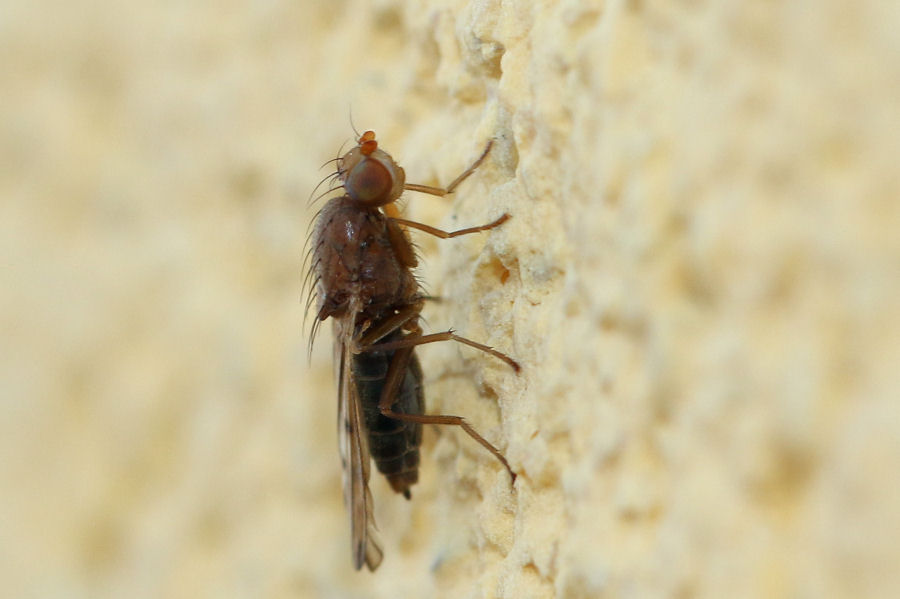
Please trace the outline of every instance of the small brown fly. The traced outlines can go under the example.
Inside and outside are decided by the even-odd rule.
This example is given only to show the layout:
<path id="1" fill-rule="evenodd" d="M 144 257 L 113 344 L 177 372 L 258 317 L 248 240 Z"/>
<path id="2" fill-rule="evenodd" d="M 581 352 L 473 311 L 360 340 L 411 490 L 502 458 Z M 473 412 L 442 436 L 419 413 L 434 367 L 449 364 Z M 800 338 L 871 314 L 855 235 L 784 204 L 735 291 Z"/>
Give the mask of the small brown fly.
<path id="1" fill-rule="evenodd" d="M 387 153 L 378 148 L 374 132 L 366 131 L 358 138 L 356 147 L 334 160 L 338 166 L 333 176 L 345 194 L 328 201 L 317 217 L 310 249 L 312 263 L 307 277 L 313 277 L 309 301 L 316 300 L 316 313 L 310 338 L 311 344 L 319 324 L 331 316 L 333 320 L 335 373 L 338 391 L 338 422 L 344 478 L 344 495 L 351 521 L 353 563 L 357 570 L 364 564 L 374 572 L 384 556 L 375 533 L 371 494 L 368 488 L 370 455 L 393 489 L 410 499 L 410 487 L 417 482 L 422 424 L 456 425 L 492 453 L 515 480 L 515 475 L 504 456 L 459 416 L 424 414 L 423 374 L 414 347 L 438 341 L 456 341 L 497 357 L 519 372 L 519 363 L 501 352 L 448 331 L 424 336 L 419 321 L 425 298 L 413 273 L 418 261 L 405 228 L 413 228 L 443 239 L 494 229 L 510 218 L 507 213 L 488 224 L 450 232 L 401 218 L 394 203 L 405 189 L 440 196 L 448 195 L 479 166 L 492 148 L 490 141 L 478 159 L 446 188 L 405 183 L 405 172 Z"/>

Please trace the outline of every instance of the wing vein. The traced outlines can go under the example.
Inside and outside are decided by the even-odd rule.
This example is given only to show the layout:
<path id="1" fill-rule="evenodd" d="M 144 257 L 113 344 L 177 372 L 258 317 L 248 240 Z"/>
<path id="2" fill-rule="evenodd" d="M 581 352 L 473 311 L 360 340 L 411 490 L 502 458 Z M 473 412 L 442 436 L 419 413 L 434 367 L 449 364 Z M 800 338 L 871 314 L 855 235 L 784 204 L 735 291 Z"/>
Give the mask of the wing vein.
<path id="1" fill-rule="evenodd" d="M 351 379 L 352 341 L 356 311 L 352 309 L 346 318 L 334 320 L 335 359 L 339 406 L 339 432 L 341 456 L 344 467 L 344 497 L 351 520 L 351 535 L 353 562 L 357 570 L 364 564 L 373 572 L 382 561 L 383 553 L 377 537 L 372 498 L 368 485 L 370 474 L 370 458 L 366 429 L 360 402 L 355 385 Z"/>

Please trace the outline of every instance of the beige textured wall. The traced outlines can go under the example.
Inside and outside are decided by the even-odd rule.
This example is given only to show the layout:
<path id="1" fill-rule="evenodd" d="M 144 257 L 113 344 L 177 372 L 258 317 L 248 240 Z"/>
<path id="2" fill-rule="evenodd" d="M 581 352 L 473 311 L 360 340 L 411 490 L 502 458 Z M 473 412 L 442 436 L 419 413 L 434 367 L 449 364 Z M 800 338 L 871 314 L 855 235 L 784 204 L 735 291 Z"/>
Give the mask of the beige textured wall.
<path id="1" fill-rule="evenodd" d="M 3 344 L 0 428 L 0 586 L 3 597 L 900 597 L 900 169 L 900 4 L 875 1 L 502 2 L 495 0 L 219 3 L 10 2 L 0 8 L 0 320 Z M 299 269 L 316 169 L 350 136 L 349 107 L 358 127 L 373 128 L 414 182 L 448 182 L 492 135 L 499 141 L 488 163 L 448 201 L 415 196 L 406 207 L 410 217 L 449 228 L 480 223 L 508 210 L 515 218 L 493 234 L 439 243 L 419 236 L 430 290 L 448 299 L 426 313 L 432 331 L 449 327 L 513 353 L 526 367 L 518 378 L 494 361 L 446 343 L 421 350 L 432 410 L 463 414 L 503 448 L 520 477 L 514 492 L 492 458 L 457 431 L 426 431 L 423 479 L 408 503 L 378 480 L 372 485 L 387 558 L 378 574 L 352 573 L 336 446 L 328 333 L 321 337 L 307 369 Z"/>

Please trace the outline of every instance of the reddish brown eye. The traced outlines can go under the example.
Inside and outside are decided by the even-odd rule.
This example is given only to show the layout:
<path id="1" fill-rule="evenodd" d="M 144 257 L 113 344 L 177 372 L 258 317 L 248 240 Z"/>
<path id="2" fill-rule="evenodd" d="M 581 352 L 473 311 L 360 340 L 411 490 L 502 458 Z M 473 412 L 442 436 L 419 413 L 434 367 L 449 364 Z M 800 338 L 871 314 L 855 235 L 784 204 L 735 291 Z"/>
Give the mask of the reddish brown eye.
<path id="1" fill-rule="evenodd" d="M 374 159 L 365 159 L 353 167 L 346 180 L 344 186 L 347 193 L 351 198 L 362 203 L 378 205 L 386 200 L 393 184 L 392 178 L 387 169 Z"/>

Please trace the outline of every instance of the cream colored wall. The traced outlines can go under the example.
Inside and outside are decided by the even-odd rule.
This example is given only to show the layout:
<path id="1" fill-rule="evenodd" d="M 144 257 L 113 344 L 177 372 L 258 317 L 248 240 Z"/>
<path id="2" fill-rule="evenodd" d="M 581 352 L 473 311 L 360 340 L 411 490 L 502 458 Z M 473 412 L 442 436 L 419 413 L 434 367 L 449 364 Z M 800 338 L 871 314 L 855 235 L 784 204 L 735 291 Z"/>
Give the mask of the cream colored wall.
<path id="1" fill-rule="evenodd" d="M 5 597 L 894 597 L 900 595 L 900 354 L 900 10 L 890 2 L 549 2 L 348 0 L 222 4 L 18 3 L 0 9 L 0 184 L 2 372 L 0 415 L 0 583 Z M 520 476 L 514 491 L 492 457 L 456 431 L 427 429 L 421 482 L 407 503 L 379 480 L 372 485 L 387 558 L 376 575 L 351 572 L 348 524 L 341 499 L 328 333 L 320 338 L 307 368 L 300 265 L 316 170 L 350 135 L 349 108 L 358 127 L 371 128 L 416 183 L 447 183 L 494 137 L 498 141 L 488 162 L 449 201 L 409 195 L 408 216 L 449 229 L 482 223 L 508 210 L 514 218 L 497 232 L 439 243 L 418 234 L 429 290 L 447 300 L 427 309 L 429 330 L 455 328 L 521 359 L 524 373 L 448 343 L 421 349 L 431 410 L 462 414 L 503 449 Z"/>

